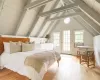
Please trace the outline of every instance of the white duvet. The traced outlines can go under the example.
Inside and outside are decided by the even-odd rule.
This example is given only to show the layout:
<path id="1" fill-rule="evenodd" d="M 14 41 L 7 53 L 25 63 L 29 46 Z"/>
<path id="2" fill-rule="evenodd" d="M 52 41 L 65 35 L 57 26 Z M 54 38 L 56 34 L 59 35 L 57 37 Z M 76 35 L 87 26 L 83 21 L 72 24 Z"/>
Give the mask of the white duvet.
<path id="1" fill-rule="evenodd" d="M 41 72 L 39 73 L 36 72 L 35 69 L 29 66 L 25 66 L 24 63 L 25 60 L 27 56 L 29 56 L 33 54 L 40 53 L 38 52 L 47 51 L 45 50 L 35 50 L 31 51 L 25 52 L 20 52 L 9 54 L 11 53 L 6 53 L 4 52 L 1 56 L 1 65 L 11 70 L 13 70 L 13 71 L 25 76 L 27 76 L 29 79 L 34 80 L 42 80 L 43 77 L 47 69 L 47 68 L 46 64 L 47 64 L 49 63 L 44 64 L 45 65 L 41 68 L 43 68 Z"/>

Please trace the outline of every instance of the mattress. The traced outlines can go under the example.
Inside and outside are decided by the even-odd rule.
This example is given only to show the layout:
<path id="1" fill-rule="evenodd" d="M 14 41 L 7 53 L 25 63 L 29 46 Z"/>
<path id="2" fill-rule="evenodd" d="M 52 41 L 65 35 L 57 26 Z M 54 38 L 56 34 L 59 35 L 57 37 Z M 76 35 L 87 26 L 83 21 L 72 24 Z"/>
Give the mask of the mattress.
<path id="1" fill-rule="evenodd" d="M 32 80 L 42 80 L 43 77 L 48 68 L 47 64 L 49 64 L 49 62 L 44 63 L 40 72 L 38 73 L 35 69 L 30 66 L 24 65 L 24 64 L 26 57 L 30 56 L 34 54 L 37 54 L 41 52 L 45 51 L 47 50 L 37 50 L 39 49 L 31 51 L 25 52 L 20 52 L 9 54 L 11 53 L 6 53 L 4 52 L 1 56 L 1 65 L 13 71 L 25 76 Z M 52 64 L 54 61 L 55 60 L 52 60 Z"/>

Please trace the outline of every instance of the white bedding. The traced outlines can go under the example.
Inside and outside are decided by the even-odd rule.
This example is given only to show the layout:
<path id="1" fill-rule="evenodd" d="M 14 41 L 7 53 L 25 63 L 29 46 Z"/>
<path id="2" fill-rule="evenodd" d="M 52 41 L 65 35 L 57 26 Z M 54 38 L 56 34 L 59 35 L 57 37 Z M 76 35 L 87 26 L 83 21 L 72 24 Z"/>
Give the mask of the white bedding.
<path id="1" fill-rule="evenodd" d="M 41 68 L 43 68 L 41 72 L 40 70 L 40 73 L 38 73 L 34 70 L 36 69 L 33 69 L 33 68 L 29 66 L 25 66 L 24 63 L 25 60 L 27 56 L 29 56 L 35 53 L 38 53 L 42 51 L 47 51 L 45 50 L 37 50 L 39 49 L 31 51 L 25 52 L 20 52 L 9 54 L 11 53 L 6 53 L 4 52 L 1 56 L 1 62 L 2 66 L 3 66 L 18 73 L 22 75 L 27 76 L 29 79 L 34 80 L 42 80 L 43 77 L 47 69 L 47 67 L 45 63 L 44 66 Z"/>

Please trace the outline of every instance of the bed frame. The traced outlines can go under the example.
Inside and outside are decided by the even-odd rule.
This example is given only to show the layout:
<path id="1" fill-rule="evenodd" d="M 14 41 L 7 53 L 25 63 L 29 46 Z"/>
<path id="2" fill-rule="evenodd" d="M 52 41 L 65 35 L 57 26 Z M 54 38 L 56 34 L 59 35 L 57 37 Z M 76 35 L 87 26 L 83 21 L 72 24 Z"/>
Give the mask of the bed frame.
<path id="1" fill-rule="evenodd" d="M 3 53 L 4 49 L 3 41 L 4 42 L 11 42 L 9 41 L 16 42 L 20 41 L 23 42 L 29 42 L 31 40 L 28 38 L 19 38 L 7 37 L 0 37 L 0 55 Z"/>
<path id="2" fill-rule="evenodd" d="M 24 42 L 29 42 L 31 40 L 28 38 L 19 38 L 7 37 L 0 37 L 0 56 L 2 54 L 4 50 L 4 46 L 3 42 L 8 42 L 13 41 L 11 42 L 16 42 L 20 41 L 26 43 Z M 59 62 L 60 60 L 61 59 L 57 60 L 58 65 L 59 67 Z"/>

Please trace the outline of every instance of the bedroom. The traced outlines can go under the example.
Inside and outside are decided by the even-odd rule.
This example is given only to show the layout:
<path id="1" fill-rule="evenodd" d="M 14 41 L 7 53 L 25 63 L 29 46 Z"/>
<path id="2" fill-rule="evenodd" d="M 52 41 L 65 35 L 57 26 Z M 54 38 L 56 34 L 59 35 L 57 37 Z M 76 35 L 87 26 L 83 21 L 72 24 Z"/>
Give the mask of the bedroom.
<path id="1" fill-rule="evenodd" d="M 0 64 L 1 68 L 0 73 L 0 80 L 27 80 L 31 79 L 32 80 L 68 80 L 99 80 L 100 78 L 100 58 L 99 49 L 100 21 L 100 17 L 99 19 L 100 13 L 100 1 L 98 0 L 15 0 L 0 0 L 0 48 L 0 52 L 1 56 L 0 57 Z M 45 57 L 46 64 L 43 73 L 38 74 L 38 70 L 34 67 L 34 69 L 28 67 L 28 70 L 25 68 L 23 68 L 25 56 L 31 55 L 33 53 L 38 53 L 41 55 L 37 57 L 33 58 L 31 59 L 36 59 L 39 57 L 39 59 L 43 58 L 44 59 Z M 8 53 L 13 53 L 14 48 L 15 49 L 19 50 L 18 45 L 16 49 L 16 47 L 11 48 L 11 45 L 15 46 L 16 42 L 21 45 L 20 46 L 21 51 L 16 52 L 19 54 L 14 53 L 14 54 L 8 54 L 4 55 L 5 50 L 5 43 L 3 42 L 7 42 L 7 44 L 10 44 L 9 51 L 13 51 Z M 93 66 L 94 68 L 90 68 L 89 62 L 88 58 L 92 58 Z M 56 62 L 50 67 L 47 72 L 47 64 L 54 62 Z M 56 52 L 60 53 L 61 60 L 56 58 Z M 32 48 L 31 44 L 34 44 L 34 50 L 30 51 L 29 46 L 31 46 Z M 88 64 L 82 64 L 82 60 L 84 57 L 85 61 Z M 83 55 L 87 52 L 92 54 L 91 56 Z M 38 63 L 34 66 L 39 67 L 38 64 L 41 65 L 43 64 L 38 62 Z M 23 46 L 28 45 L 29 43 L 29 45 L 26 49 L 25 47 L 23 51 Z M 24 72 L 29 71 L 29 74 L 26 76 Z M 51 53 L 46 56 L 46 52 Z M 40 52 L 43 52 L 43 55 L 40 54 Z M 86 50 L 81 50 L 81 48 L 85 49 Z M 29 52 L 25 51 L 28 50 L 29 48 Z M 53 50 L 53 52 L 49 51 Z M 26 65 L 30 66 L 29 64 Z M 21 55 L 20 57 L 18 56 Z M 58 66 L 57 64 L 58 61 Z M 31 67 L 33 66 L 32 64 Z"/>

